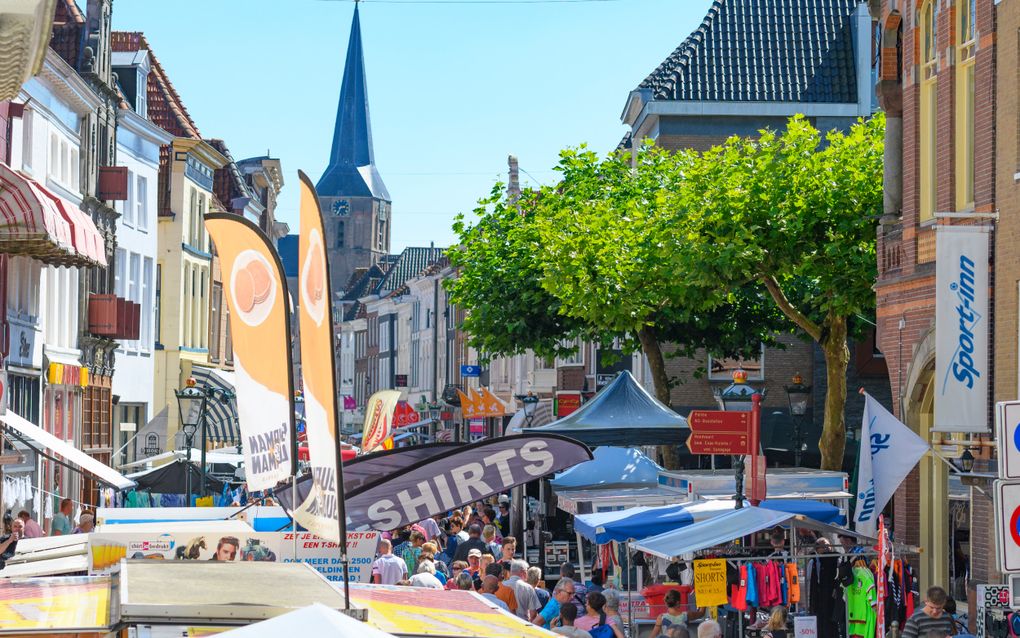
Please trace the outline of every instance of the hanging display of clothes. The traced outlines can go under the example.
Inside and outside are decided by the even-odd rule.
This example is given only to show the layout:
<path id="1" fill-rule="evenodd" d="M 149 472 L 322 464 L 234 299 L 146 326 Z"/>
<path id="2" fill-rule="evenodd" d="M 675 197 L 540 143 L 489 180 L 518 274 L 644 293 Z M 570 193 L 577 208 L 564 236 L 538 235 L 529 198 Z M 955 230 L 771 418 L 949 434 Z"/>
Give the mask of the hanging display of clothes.
<path id="1" fill-rule="evenodd" d="M 834 612 L 837 595 L 842 601 L 842 590 L 837 585 L 838 557 L 815 557 L 810 560 L 808 566 L 808 586 L 809 612 L 817 618 L 819 638 L 838 638 L 845 634 L 839 634 Z"/>
<path id="2" fill-rule="evenodd" d="M 847 621 L 848 635 L 851 638 L 874 638 L 876 629 L 877 617 L 874 605 L 877 601 L 877 595 L 875 579 L 869 568 L 862 566 L 854 566 L 852 570 L 852 583 L 846 589 Z"/>

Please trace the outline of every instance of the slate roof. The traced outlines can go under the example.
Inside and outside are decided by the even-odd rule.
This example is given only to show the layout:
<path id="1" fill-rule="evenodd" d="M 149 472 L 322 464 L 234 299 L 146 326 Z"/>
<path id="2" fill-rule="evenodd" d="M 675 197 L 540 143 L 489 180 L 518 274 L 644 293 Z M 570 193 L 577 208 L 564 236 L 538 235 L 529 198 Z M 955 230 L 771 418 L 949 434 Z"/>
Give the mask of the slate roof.
<path id="1" fill-rule="evenodd" d="M 443 255 L 444 249 L 432 247 L 408 247 L 403 250 L 389 269 L 377 289 L 377 294 L 385 295 L 399 289 L 410 279 L 419 275 Z"/>
<path id="2" fill-rule="evenodd" d="M 151 66 L 147 84 L 147 110 L 149 119 L 174 136 L 196 139 L 201 139 L 201 135 L 173 85 L 142 32 L 115 32 L 111 34 L 112 51 L 132 51 L 145 50 L 149 52 Z"/>
<path id="3" fill-rule="evenodd" d="M 702 23 L 638 88 L 651 90 L 655 100 L 851 103 L 858 101 L 851 16 L 862 0 L 714 0 Z"/>
<path id="4" fill-rule="evenodd" d="M 353 196 L 372 197 L 390 201 L 390 197 L 374 163 L 366 77 L 358 6 L 356 2 L 352 23 L 335 124 L 329 164 L 316 185 L 318 196 Z"/>

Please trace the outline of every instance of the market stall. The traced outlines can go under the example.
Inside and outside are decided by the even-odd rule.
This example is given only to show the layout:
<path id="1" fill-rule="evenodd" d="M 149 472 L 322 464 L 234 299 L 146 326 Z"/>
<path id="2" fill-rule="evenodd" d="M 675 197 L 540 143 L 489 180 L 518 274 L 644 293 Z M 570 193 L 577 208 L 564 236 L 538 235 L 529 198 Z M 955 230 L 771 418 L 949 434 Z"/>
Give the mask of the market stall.
<path id="1" fill-rule="evenodd" d="M 338 637 L 377 638 L 394 638 L 393 634 L 380 631 L 368 623 L 359 621 L 348 615 L 318 603 L 266 620 L 243 627 L 226 631 L 217 635 L 223 638 L 277 638 L 281 636 L 302 636 L 329 635 Z"/>

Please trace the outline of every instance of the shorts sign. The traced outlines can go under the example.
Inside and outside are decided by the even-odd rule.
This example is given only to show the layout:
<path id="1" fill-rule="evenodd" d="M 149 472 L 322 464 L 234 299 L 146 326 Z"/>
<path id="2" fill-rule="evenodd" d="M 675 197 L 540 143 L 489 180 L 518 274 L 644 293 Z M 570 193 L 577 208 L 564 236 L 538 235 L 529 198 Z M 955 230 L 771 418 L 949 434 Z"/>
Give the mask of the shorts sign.
<path id="1" fill-rule="evenodd" d="M 709 560 L 694 560 L 694 587 L 696 599 L 699 606 L 704 607 L 711 607 L 728 603 L 726 588 L 726 559 L 711 559 Z"/>

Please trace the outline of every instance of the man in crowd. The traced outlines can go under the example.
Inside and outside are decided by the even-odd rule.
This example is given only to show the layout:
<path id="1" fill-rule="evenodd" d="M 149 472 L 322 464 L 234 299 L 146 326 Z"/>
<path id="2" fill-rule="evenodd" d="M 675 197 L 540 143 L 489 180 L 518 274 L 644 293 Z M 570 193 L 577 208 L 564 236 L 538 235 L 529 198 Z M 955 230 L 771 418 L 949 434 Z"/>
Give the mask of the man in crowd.
<path id="1" fill-rule="evenodd" d="M 410 580 L 412 586 L 426 588 L 442 590 L 444 586 L 436 576 L 434 564 L 431 560 L 422 560 L 418 567 L 417 572 Z"/>
<path id="2" fill-rule="evenodd" d="M 80 518 L 79 523 L 72 532 L 72 534 L 91 533 L 94 528 L 94 518 L 92 514 L 82 514 Z"/>
<path id="3" fill-rule="evenodd" d="M 0 569 L 3 568 L 8 560 L 15 555 L 18 541 L 24 537 L 24 522 L 19 518 L 15 518 L 11 524 L 11 533 L 0 538 Z"/>
<path id="4" fill-rule="evenodd" d="M 412 529 L 409 537 L 409 541 L 403 545 L 401 556 L 407 565 L 408 573 L 415 573 L 417 569 L 418 560 L 422 552 L 422 546 L 425 541 L 425 534 L 419 529 Z"/>
<path id="5" fill-rule="evenodd" d="M 487 576 L 491 575 L 497 579 L 498 585 L 497 589 L 493 592 L 495 596 L 505 603 L 511 612 L 516 614 L 517 602 L 514 592 L 511 588 L 502 582 L 510 578 L 508 563 L 497 563 L 490 565 L 485 574 Z"/>
<path id="6" fill-rule="evenodd" d="M 722 632 L 719 623 L 714 620 L 706 620 L 699 625 L 697 632 L 698 638 L 722 638 Z"/>
<path id="7" fill-rule="evenodd" d="M 25 530 L 24 537 L 27 538 L 38 538 L 45 535 L 40 525 L 32 519 L 30 513 L 25 510 L 21 510 L 18 514 L 18 518 L 23 521 Z"/>
<path id="8" fill-rule="evenodd" d="M 574 565 L 571 563 L 566 563 L 560 566 L 560 575 L 561 579 L 566 578 L 575 581 L 575 593 L 573 597 L 573 601 L 578 610 L 578 615 L 583 616 L 586 612 L 585 602 L 588 592 L 586 587 L 577 579 Z"/>
<path id="9" fill-rule="evenodd" d="M 476 549 L 471 549 L 467 555 L 467 566 L 466 571 L 473 577 L 479 577 L 484 574 L 481 571 L 480 561 L 482 554 L 480 550 Z"/>
<path id="10" fill-rule="evenodd" d="M 483 553 L 493 554 L 491 550 L 481 538 L 482 532 L 482 528 L 477 525 L 471 525 L 468 531 L 469 539 L 459 543 L 455 554 L 452 560 L 466 560 L 471 550 L 479 550 L 479 557 Z"/>
<path id="11" fill-rule="evenodd" d="M 67 535 L 71 533 L 73 528 L 71 521 L 73 506 L 72 499 L 65 498 L 60 501 L 59 512 L 52 518 L 50 536 L 63 535 Z"/>
<path id="12" fill-rule="evenodd" d="M 379 543 L 379 557 L 372 563 L 372 582 L 376 584 L 394 585 L 398 582 L 407 578 L 407 569 L 405 561 L 401 558 L 393 555 L 391 541 L 383 538 Z"/>
<path id="13" fill-rule="evenodd" d="M 537 615 L 539 610 L 538 598 L 533 587 L 526 581 L 528 565 L 524 560 L 513 560 L 511 564 L 510 571 L 511 575 L 509 579 L 503 583 L 512 589 L 517 600 L 516 614 L 521 618 L 528 621 L 533 621 Z"/>
<path id="14" fill-rule="evenodd" d="M 936 632 L 942 635 L 950 636 L 956 633 L 951 617 L 944 611 L 948 598 L 947 592 L 941 587 L 935 586 L 927 590 L 923 607 L 915 612 L 906 620 L 900 638 L 923 638 Z"/>
<path id="15" fill-rule="evenodd" d="M 490 574 L 486 574 L 482 581 L 481 595 L 485 598 L 505 611 L 511 611 L 508 605 L 496 595 L 497 590 L 502 586 L 497 576 Z"/>
<path id="16" fill-rule="evenodd" d="M 563 607 L 569 607 L 575 609 L 571 620 L 571 624 L 576 615 L 576 607 L 571 602 L 575 593 L 575 585 L 573 579 L 561 577 L 554 588 L 551 598 L 536 617 L 534 623 L 548 629 L 551 625 L 552 621 L 561 615 Z"/>

